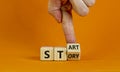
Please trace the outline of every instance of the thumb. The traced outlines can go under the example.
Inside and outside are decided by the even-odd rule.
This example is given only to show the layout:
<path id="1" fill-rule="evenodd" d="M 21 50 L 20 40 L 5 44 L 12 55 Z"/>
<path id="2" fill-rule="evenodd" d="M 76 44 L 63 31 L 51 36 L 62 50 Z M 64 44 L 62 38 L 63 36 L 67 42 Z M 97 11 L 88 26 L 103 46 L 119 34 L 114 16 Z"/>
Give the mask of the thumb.
<path id="1" fill-rule="evenodd" d="M 49 0 L 48 5 L 48 12 L 59 22 L 61 22 L 61 9 L 60 11 L 61 4 L 61 0 Z"/>

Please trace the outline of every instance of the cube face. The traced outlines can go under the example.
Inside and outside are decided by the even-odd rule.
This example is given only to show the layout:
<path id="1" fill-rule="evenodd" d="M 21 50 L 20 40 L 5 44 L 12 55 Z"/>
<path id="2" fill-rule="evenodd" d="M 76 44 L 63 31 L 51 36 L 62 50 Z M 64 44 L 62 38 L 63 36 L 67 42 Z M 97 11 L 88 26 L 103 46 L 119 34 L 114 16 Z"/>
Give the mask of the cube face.
<path id="1" fill-rule="evenodd" d="M 67 55 L 67 60 L 80 60 L 80 53 L 78 52 L 68 52 Z"/>
<path id="2" fill-rule="evenodd" d="M 53 47 L 41 47 L 40 50 L 40 60 L 53 60 Z"/>
<path id="3" fill-rule="evenodd" d="M 80 60 L 80 44 L 76 43 L 68 43 L 67 46 L 67 60 Z"/>
<path id="4" fill-rule="evenodd" d="M 66 49 L 65 47 L 54 47 L 54 60 L 61 61 L 66 61 L 67 60 Z"/>

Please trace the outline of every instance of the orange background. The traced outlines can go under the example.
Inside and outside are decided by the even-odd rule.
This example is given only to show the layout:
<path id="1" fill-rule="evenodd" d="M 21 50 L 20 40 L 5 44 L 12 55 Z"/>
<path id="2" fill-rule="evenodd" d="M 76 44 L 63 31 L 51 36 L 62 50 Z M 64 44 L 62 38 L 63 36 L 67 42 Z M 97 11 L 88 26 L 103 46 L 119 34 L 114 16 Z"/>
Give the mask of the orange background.
<path id="1" fill-rule="evenodd" d="M 78 16 L 73 10 L 73 19 L 76 37 L 77 37 L 77 41 L 81 44 L 82 55 L 80 61 L 73 61 L 57 62 L 55 61 L 43 62 L 39 60 L 39 48 L 42 46 L 66 46 L 65 40 L 61 25 L 56 22 L 53 17 L 48 14 L 47 7 L 48 0 L 0 0 L 0 72 L 91 72 L 99 72 L 120 71 L 120 0 L 97 0 L 95 5 L 94 6 L 90 8 L 90 12 L 88 16 L 84 17 L 82 17 Z"/>

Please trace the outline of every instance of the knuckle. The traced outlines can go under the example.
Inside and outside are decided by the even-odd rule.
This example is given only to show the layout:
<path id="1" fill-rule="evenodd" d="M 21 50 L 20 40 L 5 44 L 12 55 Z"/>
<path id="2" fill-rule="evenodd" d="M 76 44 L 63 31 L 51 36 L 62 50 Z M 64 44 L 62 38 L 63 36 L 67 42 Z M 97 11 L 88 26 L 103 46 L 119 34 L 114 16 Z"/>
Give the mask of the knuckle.
<path id="1" fill-rule="evenodd" d="M 93 6 L 95 4 L 95 0 L 91 0 L 89 4 L 88 2 L 88 6 Z"/>
<path id="2" fill-rule="evenodd" d="M 88 8 L 84 8 L 83 10 L 82 8 L 81 16 L 85 16 L 88 15 L 89 11 L 89 9 Z"/>

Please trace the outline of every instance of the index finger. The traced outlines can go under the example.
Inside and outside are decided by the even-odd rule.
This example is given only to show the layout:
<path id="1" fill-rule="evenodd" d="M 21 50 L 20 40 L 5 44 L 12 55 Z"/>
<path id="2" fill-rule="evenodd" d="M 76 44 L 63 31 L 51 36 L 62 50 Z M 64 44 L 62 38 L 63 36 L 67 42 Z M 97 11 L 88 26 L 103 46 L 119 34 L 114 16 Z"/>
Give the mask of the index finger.
<path id="1" fill-rule="evenodd" d="M 63 15 L 62 24 L 63 29 L 66 40 L 67 43 L 75 43 L 76 42 L 76 38 L 75 37 L 73 25 L 72 21 L 72 17 L 71 16 L 68 12 L 62 11 Z"/>
<path id="2" fill-rule="evenodd" d="M 63 11 L 62 12 L 63 16 L 62 21 L 62 25 L 65 37 L 67 43 L 75 43 L 76 42 L 76 38 L 75 37 L 73 24 L 72 20 L 72 16 L 69 12 Z"/>
<path id="3" fill-rule="evenodd" d="M 64 3 L 61 8 L 62 12 L 62 25 L 65 37 L 67 43 L 75 43 L 76 42 L 76 38 L 75 37 L 73 24 L 72 19 L 72 13 L 71 15 L 72 6 L 68 0 L 65 2 Z"/>

